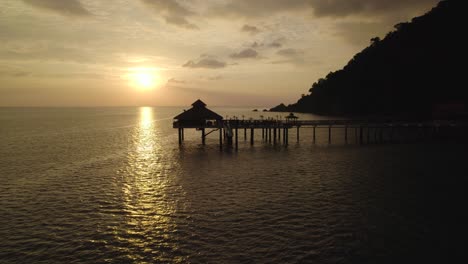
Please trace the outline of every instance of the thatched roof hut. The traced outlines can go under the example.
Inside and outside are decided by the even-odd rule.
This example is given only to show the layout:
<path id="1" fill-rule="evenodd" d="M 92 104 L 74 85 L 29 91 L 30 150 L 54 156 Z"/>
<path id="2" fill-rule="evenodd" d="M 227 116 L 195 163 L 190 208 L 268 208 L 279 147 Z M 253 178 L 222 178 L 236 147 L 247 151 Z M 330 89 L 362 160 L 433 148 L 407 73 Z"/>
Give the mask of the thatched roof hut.
<path id="1" fill-rule="evenodd" d="M 174 118 L 175 120 L 182 121 L 196 121 L 217 120 L 222 120 L 223 118 L 222 116 L 206 108 L 206 104 L 200 100 L 196 100 L 192 105 L 192 108 L 183 112 L 175 117 Z"/>
<path id="2" fill-rule="evenodd" d="M 222 124 L 223 117 L 220 115 L 206 108 L 206 104 L 199 99 L 192 104 L 192 108 L 183 112 L 175 117 L 174 118 L 173 128 L 199 128 L 216 127 L 220 127 Z"/>
<path id="3" fill-rule="evenodd" d="M 291 113 L 287 116 L 286 117 L 286 122 L 289 123 L 295 123 L 297 120 L 299 118 L 292 113 Z"/>

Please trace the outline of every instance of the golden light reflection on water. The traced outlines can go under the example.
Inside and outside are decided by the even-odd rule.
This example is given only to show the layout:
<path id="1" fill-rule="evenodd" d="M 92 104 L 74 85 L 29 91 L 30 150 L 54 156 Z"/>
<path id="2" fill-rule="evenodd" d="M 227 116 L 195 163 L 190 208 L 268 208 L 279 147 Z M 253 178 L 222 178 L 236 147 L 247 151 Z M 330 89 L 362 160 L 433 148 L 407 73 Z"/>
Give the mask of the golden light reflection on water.
<path id="1" fill-rule="evenodd" d="M 158 122 L 155 122 L 154 113 L 154 109 L 150 107 L 141 107 L 139 110 L 139 121 L 133 132 L 132 139 L 132 148 L 129 152 L 128 157 L 128 162 L 125 171 L 125 176 L 123 188 L 124 201 L 124 205 L 127 215 L 127 225 L 123 235 L 119 239 L 123 240 L 131 245 L 127 253 L 130 258 L 138 260 L 141 256 L 141 249 L 148 250 L 149 245 L 159 246 L 163 244 L 166 247 L 176 247 L 176 245 L 171 245 L 172 238 L 167 236 L 176 230 L 176 225 L 172 219 L 175 213 L 174 191 L 172 186 L 171 181 L 166 172 L 168 165 L 164 163 L 165 157 L 162 148 L 158 127 Z M 150 253 L 154 261 L 163 261 L 165 257 L 157 252 Z M 131 248 L 138 249 L 132 252 Z M 170 165 L 174 165 L 173 160 Z"/>

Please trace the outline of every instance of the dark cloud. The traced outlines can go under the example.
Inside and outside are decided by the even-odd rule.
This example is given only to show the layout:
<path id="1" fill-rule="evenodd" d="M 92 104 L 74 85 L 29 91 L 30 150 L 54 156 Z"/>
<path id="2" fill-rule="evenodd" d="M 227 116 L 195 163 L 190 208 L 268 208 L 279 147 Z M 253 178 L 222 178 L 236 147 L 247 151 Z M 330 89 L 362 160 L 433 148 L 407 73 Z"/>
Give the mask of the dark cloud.
<path id="1" fill-rule="evenodd" d="M 277 54 L 282 56 L 289 57 L 296 57 L 304 55 L 304 52 L 301 50 L 296 49 L 292 48 L 287 48 L 289 49 L 283 49 L 278 51 Z"/>
<path id="2" fill-rule="evenodd" d="M 251 48 L 247 48 L 249 49 L 245 49 L 237 53 L 231 54 L 230 57 L 236 59 L 242 59 L 253 58 L 257 58 L 258 56 L 258 52 L 255 50 Z"/>
<path id="3" fill-rule="evenodd" d="M 212 69 L 223 68 L 227 66 L 227 64 L 226 63 L 213 58 L 204 58 L 196 62 L 192 60 L 191 60 L 184 64 L 183 67 L 194 68 L 205 68 Z"/>
<path id="4" fill-rule="evenodd" d="M 189 29 L 198 29 L 198 26 L 188 21 L 187 18 L 191 16 L 195 15 L 195 13 L 189 10 L 178 2 L 174 0 L 140 0 L 144 3 L 152 8 L 157 14 L 162 16 L 165 19 L 166 23 Z"/>
<path id="5" fill-rule="evenodd" d="M 248 24 L 244 25 L 241 29 L 242 32 L 245 32 L 250 34 L 253 35 L 257 34 L 261 32 L 262 31 L 255 26 L 247 25 Z"/>
<path id="6" fill-rule="evenodd" d="M 369 15 L 374 15 L 386 13 L 398 13 L 404 10 L 413 10 L 435 5 L 438 0 L 347 0 L 257 0 L 238 0 L 231 1 L 224 5 L 220 5 L 212 9 L 212 14 L 220 16 L 224 16 L 228 15 L 242 17 L 250 17 L 269 16 L 280 13 L 291 12 L 298 12 L 313 13 L 318 16 L 344 16 L 364 14 Z"/>
<path id="7" fill-rule="evenodd" d="M 227 16 L 225 15 L 244 17 L 249 17 L 268 16 L 276 13 L 285 12 L 293 10 L 302 10 L 307 7 L 311 7 L 308 0 L 254 0 L 256 1 L 248 0 L 237 0 L 235 1 L 230 1 L 226 4 L 217 6 L 212 9 L 212 14 L 216 15 Z"/>
<path id="8" fill-rule="evenodd" d="M 276 41 L 273 42 L 267 45 L 270 47 L 277 48 L 281 48 L 282 46 L 282 44 L 280 42 Z"/>
<path id="9" fill-rule="evenodd" d="M 288 48 L 286 49 L 282 49 L 277 52 L 277 54 L 285 58 L 285 59 L 270 62 L 273 64 L 288 64 L 301 65 L 305 64 L 306 61 L 304 55 L 305 57 L 305 52 L 302 50 L 292 48 Z"/>
<path id="10" fill-rule="evenodd" d="M 270 42 L 269 41 L 259 42 L 256 41 L 249 45 L 250 48 L 265 48 L 263 47 L 272 48 L 281 48 L 284 44 L 286 41 L 287 40 L 283 37 L 279 38 Z"/>
<path id="11" fill-rule="evenodd" d="M 263 46 L 263 45 L 261 42 L 259 45 L 259 43 L 255 41 L 255 42 L 250 45 L 251 48 L 258 48 Z"/>
<path id="12" fill-rule="evenodd" d="M 57 12 L 63 15 L 72 16 L 88 16 L 92 14 L 86 9 L 83 6 L 79 0 L 23 0 L 23 2 L 36 7 L 53 11 Z"/>
<path id="13" fill-rule="evenodd" d="M 357 14 L 363 14 L 372 15 L 386 13 L 397 13 L 406 10 L 412 10 L 427 6 L 431 6 L 436 4 L 439 0 L 390 0 L 392 1 L 384 0 L 330 0 L 326 1 L 320 0 L 310 0 L 311 3 L 314 9 L 314 13 L 318 16 L 347 16 Z"/>

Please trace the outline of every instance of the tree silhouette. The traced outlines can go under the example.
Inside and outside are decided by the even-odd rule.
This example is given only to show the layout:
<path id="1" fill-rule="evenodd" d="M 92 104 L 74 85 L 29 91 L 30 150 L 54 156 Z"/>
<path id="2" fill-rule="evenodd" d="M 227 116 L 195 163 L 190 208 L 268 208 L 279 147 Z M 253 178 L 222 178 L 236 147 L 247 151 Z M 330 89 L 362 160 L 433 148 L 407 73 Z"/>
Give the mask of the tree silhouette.
<path id="1" fill-rule="evenodd" d="M 426 14 L 415 18 L 410 22 L 397 24 L 394 31 L 390 32 L 382 40 L 378 37 L 372 38 L 369 46 L 354 56 L 343 69 L 332 72 L 313 83 L 307 95 L 303 96 L 294 104 L 284 107 L 278 107 L 283 111 L 311 112 L 320 114 L 353 115 L 384 115 L 427 116 L 431 114 L 434 105 L 457 102 L 468 103 L 467 90 L 464 85 L 465 81 L 464 74 L 458 64 L 465 65 L 466 50 L 468 46 L 465 39 L 460 37 L 464 29 L 464 9 L 461 1 L 453 0 L 444 0 Z"/>

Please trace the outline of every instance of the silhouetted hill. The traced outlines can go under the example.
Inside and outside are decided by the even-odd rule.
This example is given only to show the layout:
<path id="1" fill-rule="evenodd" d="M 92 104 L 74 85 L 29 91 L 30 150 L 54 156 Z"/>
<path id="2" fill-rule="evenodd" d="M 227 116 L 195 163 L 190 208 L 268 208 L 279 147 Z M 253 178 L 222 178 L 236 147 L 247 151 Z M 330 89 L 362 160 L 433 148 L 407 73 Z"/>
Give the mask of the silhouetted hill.
<path id="1" fill-rule="evenodd" d="M 298 102 L 287 107 L 274 108 L 271 110 L 307 112 L 322 114 L 347 115 L 408 115 L 425 116 L 430 115 L 435 105 L 442 104 L 466 104 L 468 96 L 464 73 L 462 69 L 466 63 L 466 41 L 461 37 L 465 29 L 464 22 L 466 13 L 461 0 L 447 0 L 441 2 L 427 14 L 413 19 L 408 23 L 402 23 L 395 25 L 395 31 L 388 33 L 384 39 L 373 38 L 370 45 L 361 52 L 355 55 L 343 69 L 330 73 L 324 78 L 313 84 L 309 95 L 303 96 Z"/>

